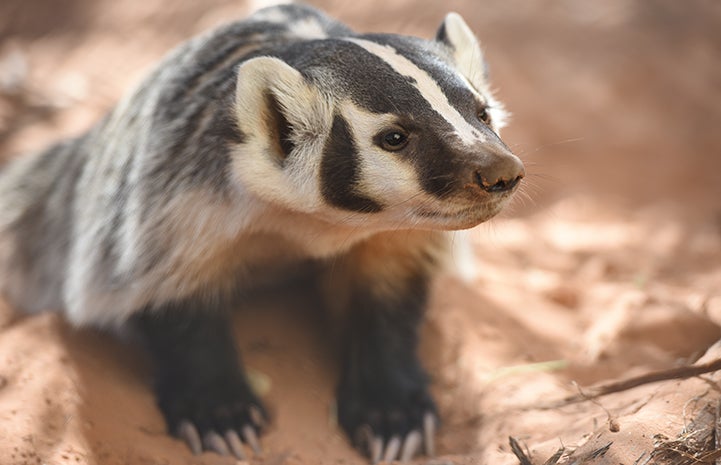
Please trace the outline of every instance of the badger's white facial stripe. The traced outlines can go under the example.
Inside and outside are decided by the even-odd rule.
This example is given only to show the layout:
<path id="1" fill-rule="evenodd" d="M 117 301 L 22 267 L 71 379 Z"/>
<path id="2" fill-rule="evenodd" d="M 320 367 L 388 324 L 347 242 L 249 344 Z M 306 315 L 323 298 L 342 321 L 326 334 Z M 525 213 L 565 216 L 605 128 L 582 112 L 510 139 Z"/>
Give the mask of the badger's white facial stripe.
<path id="1" fill-rule="evenodd" d="M 466 120 L 450 102 L 444 92 L 433 78 L 405 57 L 399 54 L 393 47 L 362 39 L 348 38 L 347 40 L 356 44 L 372 54 L 378 57 L 392 67 L 394 71 L 404 76 L 410 77 L 415 80 L 414 85 L 436 113 L 440 115 L 454 128 L 457 135 L 463 143 L 469 146 L 478 143 L 485 142 L 485 136 L 470 124 Z"/>

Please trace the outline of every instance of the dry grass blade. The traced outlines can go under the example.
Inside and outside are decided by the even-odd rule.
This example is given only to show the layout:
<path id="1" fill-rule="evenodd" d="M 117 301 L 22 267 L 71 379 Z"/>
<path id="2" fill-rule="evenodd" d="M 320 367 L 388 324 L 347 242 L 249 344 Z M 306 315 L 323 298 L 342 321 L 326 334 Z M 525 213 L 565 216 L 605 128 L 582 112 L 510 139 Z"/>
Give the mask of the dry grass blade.
<path id="1" fill-rule="evenodd" d="M 721 457 L 721 449 L 702 451 L 697 450 L 693 441 L 689 441 L 682 439 L 676 440 L 664 441 L 656 446 L 652 455 L 650 464 L 659 465 L 689 465 L 716 464 Z"/>
<path id="2" fill-rule="evenodd" d="M 512 451 L 519 461 L 521 465 L 533 465 L 531 460 L 517 439 L 509 436 L 509 443 Z M 556 465 L 566 450 L 562 445 L 548 460 L 545 461 L 543 465 Z"/>
<path id="3" fill-rule="evenodd" d="M 648 452 L 644 452 L 635 460 L 633 465 L 646 465 L 650 462 L 651 458 L 651 456 L 646 454 Z"/>
<path id="4" fill-rule="evenodd" d="M 599 448 L 574 458 L 566 465 L 582 465 L 590 463 L 597 458 L 604 456 L 609 449 L 613 442 L 609 442 L 609 443 Z"/>
<path id="5" fill-rule="evenodd" d="M 710 406 L 704 409 L 694 421 L 677 438 L 672 439 L 659 435 L 655 437 L 654 449 L 651 454 L 651 464 L 658 465 L 717 465 L 721 459 L 721 448 L 719 448 L 717 437 L 719 404 L 715 408 Z"/>
<path id="6" fill-rule="evenodd" d="M 544 465 L 556 465 L 565 451 L 565 447 L 561 446 L 545 463 L 544 461 Z"/>
<path id="7" fill-rule="evenodd" d="M 514 437 L 509 436 L 509 442 L 511 449 L 514 454 L 518 459 L 521 465 L 533 465 L 530 459 L 526 454 L 518 441 Z"/>

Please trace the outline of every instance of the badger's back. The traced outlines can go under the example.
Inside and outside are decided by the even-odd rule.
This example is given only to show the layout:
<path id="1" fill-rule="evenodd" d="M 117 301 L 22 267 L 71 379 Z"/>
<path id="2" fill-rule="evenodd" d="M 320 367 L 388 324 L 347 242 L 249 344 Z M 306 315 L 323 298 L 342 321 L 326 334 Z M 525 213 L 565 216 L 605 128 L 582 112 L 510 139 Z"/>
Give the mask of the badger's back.
<path id="1" fill-rule="evenodd" d="M 0 173 L 0 292 L 14 304 L 28 311 L 35 311 L 47 308 L 59 308 L 62 304 L 62 287 L 67 265 L 68 248 L 72 240 L 73 206 L 76 202 L 76 181 L 80 176 L 86 160 L 81 139 L 73 139 L 55 145 L 40 153 L 23 157 L 12 163 Z"/>
<path id="2" fill-rule="evenodd" d="M 89 303 L 102 307 L 123 291 L 125 300 L 133 300 L 126 286 L 145 280 L 150 289 L 154 272 L 160 280 L 171 264 L 161 260 L 168 241 L 166 225 L 178 222 L 170 203 L 184 192 L 204 192 L 197 209 L 213 204 L 208 221 L 221 214 L 226 200 L 227 176 L 231 146 L 242 141 L 232 109 L 237 64 L 269 48 L 293 41 L 351 34 L 345 26 L 305 6 L 290 5 L 260 11 L 247 20 L 231 23 L 185 42 L 167 55 L 149 75 L 99 123 L 82 136 L 58 144 L 38 153 L 22 156 L 0 171 L 0 293 L 23 310 L 66 309 L 73 320 L 73 312 Z M 142 292 L 136 297 L 140 305 L 147 296 Z"/>

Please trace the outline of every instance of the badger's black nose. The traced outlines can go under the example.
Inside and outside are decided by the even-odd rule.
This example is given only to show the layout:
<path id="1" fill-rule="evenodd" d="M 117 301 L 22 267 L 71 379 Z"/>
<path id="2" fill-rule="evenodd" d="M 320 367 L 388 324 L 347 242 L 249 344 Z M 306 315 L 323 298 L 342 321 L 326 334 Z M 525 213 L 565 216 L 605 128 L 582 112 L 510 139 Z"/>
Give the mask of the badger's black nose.
<path id="1" fill-rule="evenodd" d="M 516 177 L 509 179 L 500 178 L 491 183 L 486 180 L 481 173 L 477 171 L 475 174 L 476 178 L 476 182 L 484 191 L 492 193 L 500 193 L 511 190 L 520 182 L 524 175 L 519 173 Z"/>
<path id="2" fill-rule="evenodd" d="M 495 155 L 486 165 L 476 169 L 474 173 L 475 183 L 485 191 L 491 193 L 501 193 L 509 191 L 516 187 L 519 182 L 525 175 L 525 169 L 519 158 L 509 152 Z"/>

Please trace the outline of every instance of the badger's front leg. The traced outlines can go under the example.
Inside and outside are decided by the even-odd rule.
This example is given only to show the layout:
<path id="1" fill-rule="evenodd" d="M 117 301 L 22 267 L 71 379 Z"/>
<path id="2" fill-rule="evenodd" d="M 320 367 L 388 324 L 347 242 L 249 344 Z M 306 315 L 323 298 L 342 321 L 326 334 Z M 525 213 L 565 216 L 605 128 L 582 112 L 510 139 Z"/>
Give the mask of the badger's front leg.
<path id="1" fill-rule="evenodd" d="M 418 329 L 426 306 L 430 282 L 445 247 L 445 235 L 423 231 L 401 231 L 381 234 L 356 247 L 340 261 L 331 264 L 330 279 L 331 305 L 346 307 L 338 314 L 344 317 L 344 326 L 341 377 L 337 392 L 337 407 L 339 423 L 357 447 L 369 455 L 374 463 L 380 460 L 410 459 L 423 448 L 428 455 L 433 455 L 434 435 L 437 422 L 436 408 L 428 390 L 428 378 L 416 354 L 418 343 Z"/>
<path id="2" fill-rule="evenodd" d="M 266 410 L 251 389 L 242 368 L 231 330 L 232 326 L 229 316 L 215 309 L 210 309 L 198 302 L 176 302 L 152 311 L 148 311 L 135 315 L 130 323 L 142 340 L 153 361 L 157 401 L 166 421 L 169 431 L 184 440 L 195 454 L 209 450 L 225 455 L 232 454 L 241 459 L 245 458 L 244 442 L 257 454 L 261 453 L 258 438 L 267 419 Z"/>

